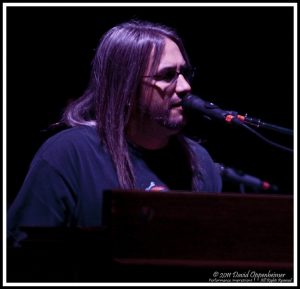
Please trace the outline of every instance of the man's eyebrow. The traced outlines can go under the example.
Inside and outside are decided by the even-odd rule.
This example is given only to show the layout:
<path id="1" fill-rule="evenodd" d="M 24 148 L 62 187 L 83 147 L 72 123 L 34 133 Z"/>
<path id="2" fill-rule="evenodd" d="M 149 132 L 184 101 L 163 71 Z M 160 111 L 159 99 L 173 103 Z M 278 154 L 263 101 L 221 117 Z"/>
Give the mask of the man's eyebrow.
<path id="1" fill-rule="evenodd" d="M 156 72 L 159 73 L 171 70 L 176 70 L 177 68 L 177 66 L 176 65 L 172 65 L 170 66 L 166 66 L 161 68 Z M 182 64 L 184 65 L 180 65 L 179 68 L 179 69 L 186 68 L 189 66 L 186 64 Z"/>

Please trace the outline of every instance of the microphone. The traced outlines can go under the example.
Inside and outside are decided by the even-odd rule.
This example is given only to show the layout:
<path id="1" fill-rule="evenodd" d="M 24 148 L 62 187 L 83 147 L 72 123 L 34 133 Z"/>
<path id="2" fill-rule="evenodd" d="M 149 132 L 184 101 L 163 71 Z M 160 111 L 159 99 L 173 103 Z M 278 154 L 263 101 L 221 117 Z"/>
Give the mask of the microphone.
<path id="1" fill-rule="evenodd" d="M 190 94 L 182 98 L 182 106 L 184 110 L 202 113 L 204 116 L 210 119 L 216 119 L 229 122 L 233 119 L 233 117 L 238 115 L 238 113 L 234 111 L 231 111 L 223 110 L 213 103 L 208 101 L 205 101 L 199 97 L 195 95 Z"/>
<path id="2" fill-rule="evenodd" d="M 227 167 L 222 164 L 216 163 L 216 166 L 224 180 L 228 180 L 237 183 L 249 186 L 255 189 L 257 189 L 265 191 L 269 190 L 270 191 L 278 191 L 278 187 L 269 183 L 269 182 L 260 179 L 254 176 L 246 174 L 242 171 Z"/>
<path id="3" fill-rule="evenodd" d="M 247 116 L 247 114 L 244 116 L 235 111 L 224 110 L 220 108 L 212 102 L 206 101 L 195 95 L 190 94 L 182 98 L 182 106 L 184 110 L 189 111 L 199 112 L 209 119 L 216 119 L 230 123 L 233 123 L 242 126 L 246 124 L 252 125 L 256 127 L 261 127 L 289 135 L 293 135 L 293 131 L 290 129 L 284 128 L 276 125 L 263 122 L 259 119 Z"/>

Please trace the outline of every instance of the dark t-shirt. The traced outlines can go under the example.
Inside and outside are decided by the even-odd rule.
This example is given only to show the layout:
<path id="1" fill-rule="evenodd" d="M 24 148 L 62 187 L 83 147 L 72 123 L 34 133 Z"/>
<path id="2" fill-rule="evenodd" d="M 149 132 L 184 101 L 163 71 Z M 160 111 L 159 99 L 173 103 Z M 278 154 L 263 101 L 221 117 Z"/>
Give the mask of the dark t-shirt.
<path id="1" fill-rule="evenodd" d="M 103 191 L 113 189 L 120 189 L 115 169 L 110 156 L 102 146 L 95 127 L 79 126 L 62 131 L 48 139 L 41 147 L 32 161 L 29 171 L 18 195 L 9 209 L 7 222 L 9 239 L 18 240 L 23 238 L 22 233 L 17 229 L 21 226 L 51 227 L 55 226 L 96 227 L 102 225 Z M 191 190 L 191 168 L 176 142 L 170 142 L 170 146 L 160 150 L 150 151 L 129 145 L 129 152 L 136 180 L 136 189 L 145 191 L 158 190 Z M 221 178 L 210 156 L 204 148 L 192 140 L 187 140 L 200 164 L 197 192 L 221 192 Z"/>

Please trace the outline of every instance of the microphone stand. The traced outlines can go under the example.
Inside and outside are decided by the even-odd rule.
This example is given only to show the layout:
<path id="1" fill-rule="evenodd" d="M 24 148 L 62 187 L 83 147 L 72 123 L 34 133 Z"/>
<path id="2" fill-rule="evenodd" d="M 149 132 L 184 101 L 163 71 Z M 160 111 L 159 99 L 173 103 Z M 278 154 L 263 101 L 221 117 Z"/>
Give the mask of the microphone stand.
<path id="1" fill-rule="evenodd" d="M 267 139 L 255 130 L 249 127 L 247 124 L 256 126 L 257 128 L 261 127 L 275 131 L 280 133 L 289 135 L 293 135 L 293 131 L 290 129 L 284 128 L 276 125 L 263 122 L 259 119 L 241 115 L 234 111 L 223 110 L 213 103 L 208 101 L 206 101 L 195 95 L 189 94 L 182 99 L 182 105 L 184 109 L 200 112 L 206 117 L 210 119 L 216 119 L 240 126 L 246 129 L 254 134 L 266 142 L 278 148 L 288 152 L 293 153 L 293 149 L 284 146 Z"/>
<path id="2" fill-rule="evenodd" d="M 267 143 L 273 146 L 290 153 L 293 153 L 293 149 L 287 147 L 280 144 L 276 143 L 275 142 L 268 139 L 259 133 L 258 132 L 247 125 L 237 117 L 232 117 L 230 121 L 228 122 L 231 122 L 246 129 L 257 136 L 258 137 Z M 227 120 L 226 120 L 227 122 L 229 121 Z"/>
<path id="3" fill-rule="evenodd" d="M 276 192 L 278 191 L 278 187 L 264 180 L 262 180 L 254 176 L 246 174 L 243 172 L 239 170 L 237 170 L 233 168 L 224 166 L 223 164 L 215 163 L 218 170 L 219 170 L 222 177 L 225 180 L 240 184 L 240 189 L 241 193 L 245 193 L 245 187 L 246 185 L 258 190 L 267 191 L 271 191 Z"/>
<path id="4" fill-rule="evenodd" d="M 236 117 L 243 122 L 247 124 L 255 126 L 258 128 L 260 127 L 271 130 L 276 131 L 276 132 L 288 135 L 293 135 L 293 130 L 279 126 L 261 121 L 260 119 L 249 117 L 247 115 L 243 116 L 241 115 L 237 115 Z"/>

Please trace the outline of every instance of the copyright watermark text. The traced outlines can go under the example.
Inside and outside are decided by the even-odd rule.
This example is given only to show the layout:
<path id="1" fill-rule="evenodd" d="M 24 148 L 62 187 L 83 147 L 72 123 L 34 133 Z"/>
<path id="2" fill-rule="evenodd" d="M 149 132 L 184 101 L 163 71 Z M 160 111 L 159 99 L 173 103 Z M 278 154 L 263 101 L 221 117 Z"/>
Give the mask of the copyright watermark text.
<path id="1" fill-rule="evenodd" d="M 242 283 L 256 282 L 271 283 L 289 283 L 293 282 L 293 278 L 289 278 L 286 273 L 276 272 L 275 272 L 271 270 L 264 272 L 258 272 L 254 270 L 240 271 L 235 271 L 229 272 L 221 271 L 214 271 L 209 279 L 209 282 L 220 283 L 230 282 L 235 283 L 239 282 Z"/>

